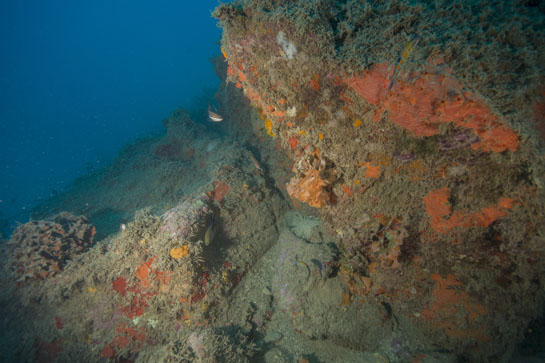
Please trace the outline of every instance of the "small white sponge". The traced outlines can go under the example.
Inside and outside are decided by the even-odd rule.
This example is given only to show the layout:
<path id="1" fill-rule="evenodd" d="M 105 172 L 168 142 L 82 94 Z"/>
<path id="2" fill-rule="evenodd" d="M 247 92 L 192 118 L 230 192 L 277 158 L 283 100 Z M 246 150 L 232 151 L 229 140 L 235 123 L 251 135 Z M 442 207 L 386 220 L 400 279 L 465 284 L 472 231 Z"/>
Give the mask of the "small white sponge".
<path id="1" fill-rule="evenodd" d="M 288 59 L 292 60 L 297 51 L 296 46 L 286 38 L 284 32 L 280 31 L 277 36 L 277 42 L 282 48 L 284 52 Z"/>

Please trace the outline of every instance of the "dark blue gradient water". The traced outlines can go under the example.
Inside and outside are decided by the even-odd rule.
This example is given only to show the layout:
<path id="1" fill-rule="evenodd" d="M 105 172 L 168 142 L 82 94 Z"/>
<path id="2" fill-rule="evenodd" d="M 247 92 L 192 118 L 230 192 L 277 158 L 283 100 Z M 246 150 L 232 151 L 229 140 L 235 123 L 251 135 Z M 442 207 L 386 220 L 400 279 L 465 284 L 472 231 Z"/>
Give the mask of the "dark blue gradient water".
<path id="1" fill-rule="evenodd" d="M 11 225 L 17 221 L 26 222 L 31 206 L 60 191 L 78 176 L 102 165 L 112 159 L 121 146 L 139 136 L 161 128 L 161 120 L 179 105 L 190 109 L 193 98 L 217 88 L 218 80 L 208 59 L 219 52 L 218 43 L 220 32 L 210 14 L 217 0 L 183 1 L 165 0 L 153 1 L 39 1 L 0 1 L 0 217 L 5 235 L 6 224 Z"/>

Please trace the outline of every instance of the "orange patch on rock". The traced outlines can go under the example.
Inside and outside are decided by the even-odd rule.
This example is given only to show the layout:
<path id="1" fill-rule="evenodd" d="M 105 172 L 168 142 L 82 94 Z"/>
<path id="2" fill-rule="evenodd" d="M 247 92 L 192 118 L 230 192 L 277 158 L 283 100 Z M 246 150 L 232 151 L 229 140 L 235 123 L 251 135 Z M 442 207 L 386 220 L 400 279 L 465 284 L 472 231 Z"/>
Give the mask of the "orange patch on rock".
<path id="1" fill-rule="evenodd" d="M 135 295 L 131 300 L 130 304 L 122 308 L 121 310 L 126 317 L 130 319 L 140 316 L 144 315 L 146 306 L 148 307 L 147 301 L 148 297 L 147 295 Z"/>
<path id="2" fill-rule="evenodd" d="M 247 83 L 248 77 L 239 69 L 241 68 L 231 64 L 229 66 L 232 70 L 232 75 L 237 72 L 239 80 L 237 83 L 237 88 L 244 88 L 245 95 L 249 100 L 253 102 L 254 106 L 261 110 L 266 117 L 270 118 L 274 117 L 281 121 L 286 116 L 286 112 L 278 109 L 272 105 L 268 104 L 269 100 L 268 99 L 266 103 L 263 99 L 264 95 L 260 96 L 258 92 L 250 85 L 251 81 Z M 228 75 L 229 73 L 229 67 L 228 69 Z"/>
<path id="3" fill-rule="evenodd" d="M 298 145 L 298 141 L 296 137 L 294 136 L 293 136 L 288 139 L 288 142 L 291 149 L 295 149 Z"/>
<path id="4" fill-rule="evenodd" d="M 441 218 L 448 216 L 451 212 L 451 207 L 448 201 L 450 194 L 448 187 L 443 188 L 439 189 L 429 192 L 424 198 L 427 213 L 433 218 Z"/>
<path id="5" fill-rule="evenodd" d="M 138 267 L 136 274 L 136 276 L 140 282 L 143 288 L 144 287 L 148 287 L 150 286 L 150 282 L 148 278 L 149 274 L 149 269 L 144 265 Z"/>
<path id="6" fill-rule="evenodd" d="M 145 327 L 131 327 L 126 324 L 116 326 L 116 331 L 120 334 L 115 337 L 112 342 L 104 347 L 102 356 L 105 358 L 112 358 L 115 354 L 115 348 L 119 349 L 123 349 L 127 347 L 132 351 L 136 352 L 140 350 L 145 342 L 146 338 Z"/>
<path id="7" fill-rule="evenodd" d="M 451 337 L 462 338 L 474 338 L 480 341 L 485 341 L 489 339 L 485 335 L 485 329 L 474 322 L 478 317 L 488 314 L 488 309 L 484 305 L 473 302 L 469 295 L 465 291 L 461 290 L 462 283 L 456 280 L 454 276 L 450 274 L 445 278 L 438 274 L 430 274 L 430 278 L 436 282 L 437 286 L 433 293 L 435 300 L 433 304 L 421 313 L 427 320 L 432 321 L 433 326 L 442 330 Z M 468 320 L 460 320 L 459 314 L 466 316 Z"/>
<path id="8" fill-rule="evenodd" d="M 203 299 L 205 296 L 205 292 L 201 290 L 200 290 L 191 297 L 191 301 L 194 303 L 196 303 Z"/>
<path id="9" fill-rule="evenodd" d="M 214 187 L 215 189 L 208 193 L 208 197 L 215 199 L 219 202 L 221 202 L 229 191 L 230 187 L 225 183 L 221 181 L 217 180 L 214 183 Z"/>
<path id="10" fill-rule="evenodd" d="M 280 118 L 285 117 L 286 113 L 285 111 L 281 111 L 281 110 L 276 109 L 270 113 L 270 115 L 276 117 Z"/>
<path id="11" fill-rule="evenodd" d="M 343 191 L 347 194 L 348 197 L 352 197 L 353 196 L 353 192 L 351 188 L 348 186 L 344 184 L 342 186 Z"/>
<path id="12" fill-rule="evenodd" d="M 314 91 L 318 91 L 320 87 L 319 83 L 320 77 L 320 75 L 318 74 L 314 74 L 311 79 L 309 83 L 309 84 L 312 88 Z"/>
<path id="13" fill-rule="evenodd" d="M 499 202 L 498 203 L 498 207 L 505 209 L 510 209 L 514 206 L 515 202 L 514 199 L 510 198 L 501 198 Z"/>
<path id="14" fill-rule="evenodd" d="M 113 289 L 124 297 L 126 297 L 128 292 L 133 293 L 125 300 L 128 304 L 121 308 L 122 313 L 129 319 L 143 315 L 148 304 L 149 299 L 157 294 L 161 291 L 165 291 L 172 278 L 172 272 L 156 270 L 151 266 L 156 257 L 151 257 L 140 265 L 135 272 L 135 276 L 138 281 L 127 289 L 127 283 L 125 277 L 119 277 L 112 282 Z"/>
<path id="15" fill-rule="evenodd" d="M 367 101 L 372 104 L 377 105 L 387 95 L 387 91 L 389 84 L 387 77 L 389 76 L 388 65 L 384 63 L 375 65 L 372 69 L 365 71 L 359 76 L 355 76 L 345 79 L 344 82 L 352 88 L 357 93 Z"/>
<path id="16" fill-rule="evenodd" d="M 188 246 L 186 245 L 184 245 L 180 247 L 175 247 L 171 249 L 169 253 L 171 257 L 175 259 L 179 259 L 186 256 L 188 253 Z"/>
<path id="17" fill-rule="evenodd" d="M 153 257 L 152 257 L 138 267 L 136 273 L 136 277 L 139 281 L 141 286 L 144 287 L 148 287 L 152 284 L 151 283 L 149 279 L 149 275 L 151 270 L 151 265 L 154 259 Z"/>
<path id="18" fill-rule="evenodd" d="M 230 76 L 234 75 L 234 70 L 232 66 L 231 65 L 230 63 L 227 68 L 227 75 Z"/>
<path id="19" fill-rule="evenodd" d="M 389 81 L 390 72 L 387 64 L 377 64 L 359 76 L 348 77 L 343 81 L 368 102 L 378 107 L 373 118 L 379 120 L 384 111 L 388 111 L 390 120 L 418 136 L 431 136 L 439 133 L 439 125 L 443 123 L 452 123 L 457 126 L 472 129 L 481 141 L 472 145 L 473 149 L 500 152 L 506 150 L 515 151 L 518 147 L 518 135 L 511 128 L 507 127 L 482 99 L 476 95 L 469 92 L 462 92 L 463 86 L 449 73 L 441 72 L 440 68 L 429 66 L 425 72 L 411 74 L 411 80 L 399 79 L 391 92 L 387 92 Z"/>
<path id="20" fill-rule="evenodd" d="M 343 291 L 341 294 L 341 301 L 339 305 L 339 307 L 345 306 L 346 305 L 350 305 L 351 303 L 351 297 L 349 293 Z"/>
<path id="21" fill-rule="evenodd" d="M 373 166 L 370 162 L 366 162 L 365 164 L 366 168 L 365 173 L 365 177 L 369 178 L 378 179 L 380 176 L 380 166 Z"/>
<path id="22" fill-rule="evenodd" d="M 237 69 L 237 71 L 239 78 L 240 82 L 244 82 L 247 78 L 245 74 L 241 71 Z"/>
<path id="23" fill-rule="evenodd" d="M 118 349 L 122 349 L 129 345 L 129 338 L 126 336 L 117 336 L 114 340 L 113 342 L 120 348 Z"/>
<path id="24" fill-rule="evenodd" d="M 319 171 L 312 168 L 302 177 L 292 178 L 286 186 L 288 194 L 292 197 L 308 204 L 316 208 L 320 208 L 326 205 L 330 195 L 323 188 L 329 184 L 326 181 L 322 180 L 319 174 Z"/>
<path id="25" fill-rule="evenodd" d="M 501 198 L 497 204 L 482 209 L 476 212 L 470 212 L 466 213 L 459 211 L 453 212 L 449 202 L 450 192 L 447 186 L 443 188 L 431 191 L 423 198 L 424 200 L 426 211 L 431 218 L 430 223 L 434 231 L 438 233 L 447 233 L 456 227 L 487 227 L 496 220 L 506 215 L 508 210 L 514 206 L 514 200 L 511 198 Z"/>
<path id="26" fill-rule="evenodd" d="M 115 291 L 124 297 L 125 296 L 126 296 L 127 283 L 125 278 L 123 277 L 117 277 L 112 283 L 112 284 L 114 291 Z"/>
<path id="27" fill-rule="evenodd" d="M 115 350 L 110 346 L 112 345 L 108 344 L 106 346 L 105 345 L 101 351 L 101 357 L 106 358 L 113 358 L 115 355 Z"/>

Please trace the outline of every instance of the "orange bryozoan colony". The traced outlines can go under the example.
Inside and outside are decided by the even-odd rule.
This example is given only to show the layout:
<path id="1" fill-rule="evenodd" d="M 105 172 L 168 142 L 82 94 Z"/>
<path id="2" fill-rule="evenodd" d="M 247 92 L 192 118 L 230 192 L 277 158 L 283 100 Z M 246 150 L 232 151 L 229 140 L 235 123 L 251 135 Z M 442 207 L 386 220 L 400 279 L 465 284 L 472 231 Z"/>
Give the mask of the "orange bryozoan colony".
<path id="1" fill-rule="evenodd" d="M 321 208 L 329 201 L 329 193 L 323 189 L 329 184 L 329 183 L 320 177 L 320 172 L 311 167 L 301 177 L 294 178 L 286 185 L 288 193 L 291 197 L 306 203 L 315 208 Z"/>

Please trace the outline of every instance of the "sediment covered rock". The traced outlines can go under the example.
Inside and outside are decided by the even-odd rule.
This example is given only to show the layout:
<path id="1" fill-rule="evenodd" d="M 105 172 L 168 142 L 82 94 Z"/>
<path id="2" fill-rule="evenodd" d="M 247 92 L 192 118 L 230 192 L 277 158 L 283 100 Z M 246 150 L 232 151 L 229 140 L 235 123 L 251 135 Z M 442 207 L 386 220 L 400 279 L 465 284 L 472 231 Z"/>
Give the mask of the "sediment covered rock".
<path id="1" fill-rule="evenodd" d="M 66 263 L 77 255 L 86 252 L 88 248 L 92 246 L 96 230 L 84 216 L 77 217 L 67 212 L 63 212 L 55 216 L 50 220 L 31 221 L 20 226 L 15 230 L 7 244 L 10 256 L 8 263 L 9 269 L 14 273 L 16 281 L 22 286 L 27 280 L 33 281 L 51 277 L 63 270 Z"/>
<path id="2" fill-rule="evenodd" d="M 437 346 L 473 360 L 506 359 L 543 308 L 543 288 L 545 217 L 543 138 L 539 135 L 545 62 L 545 28 L 539 8 L 523 2 L 433 3 L 422 1 L 292 1 L 274 2 L 257 0 L 221 4 L 214 13 L 223 28 L 222 49 L 227 64 L 227 79 L 241 89 L 257 110 L 251 123 L 261 125 L 261 135 L 271 137 L 291 153 L 296 174 L 285 185 L 297 208 L 301 202 L 317 208 L 330 233 L 337 235 L 341 251 L 340 272 L 353 303 L 373 300 L 392 307 L 392 312 L 429 339 L 429 349 Z"/>

